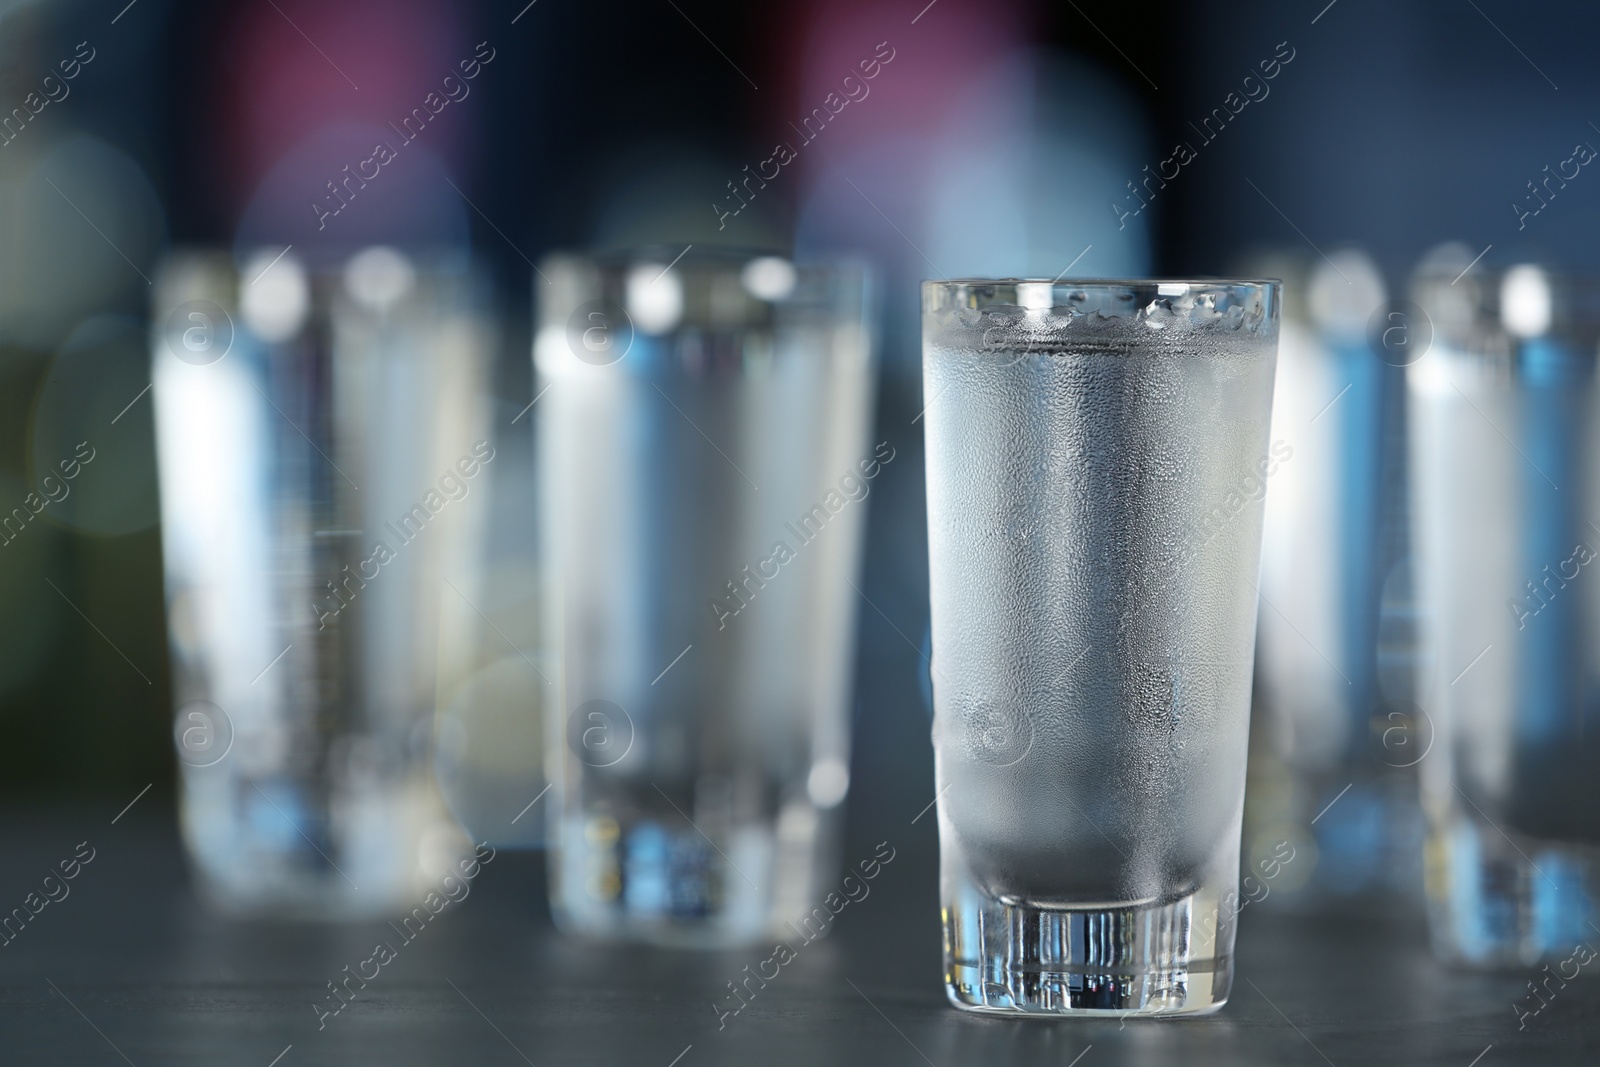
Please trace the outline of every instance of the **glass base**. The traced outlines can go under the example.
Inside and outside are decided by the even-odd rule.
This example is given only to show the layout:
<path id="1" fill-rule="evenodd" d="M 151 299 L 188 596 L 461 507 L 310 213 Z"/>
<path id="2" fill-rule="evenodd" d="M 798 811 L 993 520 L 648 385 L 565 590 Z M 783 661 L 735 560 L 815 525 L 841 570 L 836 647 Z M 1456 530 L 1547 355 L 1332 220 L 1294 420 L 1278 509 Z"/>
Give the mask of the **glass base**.
<path id="1" fill-rule="evenodd" d="M 551 905 L 555 923 L 566 933 L 603 940 L 655 944 L 669 947 L 715 949 L 761 944 L 773 937 L 813 939 L 831 928 L 831 914 L 822 907 L 824 871 L 831 868 L 833 812 L 820 813 L 807 804 L 788 805 L 775 820 L 750 820 L 719 825 L 710 819 L 687 826 L 678 812 L 666 818 L 637 811 L 622 819 L 603 809 L 569 815 L 559 823 L 559 848 L 551 868 Z"/>
<path id="2" fill-rule="evenodd" d="M 427 780 L 370 783 L 360 790 L 345 788 L 330 798 L 286 779 L 249 780 L 222 767 L 185 768 L 180 820 L 199 894 L 211 909 L 230 918 L 345 922 L 407 915 L 472 851 L 471 844 L 446 812 Z"/>
<path id="3" fill-rule="evenodd" d="M 1172 903 L 1122 905 L 1083 909 L 1041 908 L 989 899 L 970 886 L 955 895 L 966 899 L 952 905 L 947 887 L 944 915 L 947 996 L 956 1007 L 983 1013 L 1038 1017 L 1208 1014 L 1221 1008 L 1229 996 L 1233 974 L 1233 925 L 1231 912 L 1218 929 L 1219 901 L 1229 887 L 1205 887 Z"/>
<path id="4" fill-rule="evenodd" d="M 1515 833 L 1509 838 L 1497 828 L 1458 814 L 1450 823 L 1433 827 L 1428 844 L 1427 880 L 1434 950 L 1445 958 L 1479 967 L 1518 969 L 1564 960 L 1596 941 L 1600 913 L 1600 850 L 1582 845 L 1544 841 Z"/>

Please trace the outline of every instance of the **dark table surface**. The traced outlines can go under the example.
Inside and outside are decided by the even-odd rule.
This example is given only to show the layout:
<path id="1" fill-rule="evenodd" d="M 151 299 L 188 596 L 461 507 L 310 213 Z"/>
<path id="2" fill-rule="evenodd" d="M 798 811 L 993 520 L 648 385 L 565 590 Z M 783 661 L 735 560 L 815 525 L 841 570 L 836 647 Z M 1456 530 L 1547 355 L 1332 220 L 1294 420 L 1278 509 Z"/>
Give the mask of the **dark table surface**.
<path id="1" fill-rule="evenodd" d="M 1600 1063 L 1600 980 L 1574 980 L 1520 1030 L 1514 1008 L 1533 973 L 1478 974 L 1433 960 L 1415 907 L 1297 916 L 1265 903 L 1242 914 L 1234 997 L 1220 1014 L 1200 1019 L 1030 1022 L 975 1017 L 947 1007 L 941 986 L 934 854 L 925 846 L 902 849 L 867 899 L 845 909 L 832 936 L 807 946 L 747 1008 L 720 1028 L 714 1005 L 727 995 L 726 983 L 768 952 L 689 953 L 585 943 L 557 935 L 546 916 L 541 854 L 503 851 L 482 872 L 467 899 L 444 910 L 340 1015 L 317 1020 L 329 980 L 369 956 L 376 940 L 397 940 L 382 922 L 349 927 L 234 923 L 210 915 L 193 896 L 170 811 L 151 801 L 114 824 L 97 808 L 10 809 L 0 813 L 0 904 L 19 907 L 51 867 L 86 839 L 97 852 L 61 901 L 50 904 L 0 954 L 0 1064 L 163 1065 L 536 1064 L 616 1064 L 693 1067 L 711 1063 L 935 1065 L 1029 1063 L 1110 1067 L 1114 1064 L 1440 1064 L 1452 1067 Z"/>

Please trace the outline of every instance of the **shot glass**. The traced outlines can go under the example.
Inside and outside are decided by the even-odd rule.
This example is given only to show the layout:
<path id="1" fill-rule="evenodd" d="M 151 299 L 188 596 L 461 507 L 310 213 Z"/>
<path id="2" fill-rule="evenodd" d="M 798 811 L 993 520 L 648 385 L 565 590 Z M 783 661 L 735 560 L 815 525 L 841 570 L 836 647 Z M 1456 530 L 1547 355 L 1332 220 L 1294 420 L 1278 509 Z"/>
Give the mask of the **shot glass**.
<path id="1" fill-rule="evenodd" d="M 1220 1008 L 1231 987 L 1262 516 L 1257 484 L 1267 463 L 1280 293 L 1274 281 L 1077 281 L 959 280 L 922 283 L 935 749 L 947 996 L 960 1009 L 1016 1015 L 1194 1014 Z"/>
<path id="2" fill-rule="evenodd" d="M 275 247 L 236 260 L 230 253 L 188 252 L 171 256 L 156 282 L 151 342 L 166 589 L 180 767 L 182 828 L 202 894 L 225 911 L 339 918 L 409 910 L 445 871 L 465 841 L 440 802 L 431 773 L 434 710 L 452 664 L 462 662 L 476 588 L 474 549 L 493 451 L 480 411 L 490 332 L 466 265 L 375 247 L 339 263 L 311 264 Z"/>
<path id="3" fill-rule="evenodd" d="M 1404 450 L 1405 365 L 1413 358 L 1414 306 L 1390 297 L 1378 265 L 1361 250 L 1345 248 L 1321 257 L 1283 257 L 1262 273 L 1285 278 L 1270 451 L 1273 460 L 1256 490 L 1266 495 L 1250 779 L 1244 825 L 1245 870 L 1285 842 L 1297 854 L 1284 877 L 1261 881 L 1261 892 L 1306 909 L 1421 893 L 1422 823 L 1414 767 L 1421 750 L 1414 727 Z"/>
<path id="4" fill-rule="evenodd" d="M 548 626 L 557 646 L 559 699 L 546 733 L 558 798 L 550 801 L 553 911 L 562 928 L 587 935 L 685 945 L 729 945 L 827 924 L 815 918 L 836 864 L 838 818 L 849 778 L 848 699 L 858 563 L 868 496 L 895 450 L 867 438 L 873 383 L 864 273 L 848 264 L 802 266 L 778 257 L 695 250 L 555 257 L 543 265 L 536 343 L 538 460 Z"/>
<path id="5" fill-rule="evenodd" d="M 1577 951 L 1600 945 L 1600 745 L 1600 577 L 1600 522 L 1595 354 L 1600 325 L 1595 287 L 1571 284 L 1534 265 L 1461 275 L 1472 254 L 1444 251 L 1419 268 L 1415 297 L 1431 321 L 1432 345 L 1409 370 L 1414 548 L 1426 659 L 1419 685 L 1422 740 L 1430 746 L 1419 767 L 1430 830 L 1426 872 L 1435 949 L 1446 958 L 1484 966 L 1553 965 L 1561 982 L 1577 974 L 1563 969 Z M 1536 1014 L 1545 1001 L 1525 995 L 1517 1012 Z"/>

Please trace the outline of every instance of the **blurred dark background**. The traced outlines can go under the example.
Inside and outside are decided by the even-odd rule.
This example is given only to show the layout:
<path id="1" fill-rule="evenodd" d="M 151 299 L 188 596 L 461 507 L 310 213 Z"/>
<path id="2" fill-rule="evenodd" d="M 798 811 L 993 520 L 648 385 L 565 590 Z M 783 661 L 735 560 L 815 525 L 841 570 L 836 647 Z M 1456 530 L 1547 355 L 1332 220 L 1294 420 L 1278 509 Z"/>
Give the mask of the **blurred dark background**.
<path id="1" fill-rule="evenodd" d="M 292 242 L 307 255 L 348 244 L 466 242 L 491 265 L 507 326 L 495 389 L 510 413 L 531 399 L 528 325 L 539 257 L 556 248 L 648 243 L 862 251 L 878 263 L 883 287 L 883 370 L 877 435 L 901 451 L 872 500 L 858 664 L 852 812 L 916 810 L 933 793 L 926 713 L 917 697 L 926 607 L 915 280 L 943 274 L 1225 274 L 1263 248 L 1309 258 L 1351 245 L 1367 248 L 1395 286 L 1438 241 L 1462 240 L 1492 263 L 1530 258 L 1590 271 L 1600 230 L 1600 179 L 1580 173 L 1534 218 L 1528 189 L 1582 142 L 1600 143 L 1597 71 L 1585 48 L 1600 30 L 1600 8 L 1573 0 L 1307 0 L 1149 5 L 952 0 L 738 4 L 708 0 L 576 4 L 563 0 L 312 0 L 0 2 L 0 510 L 19 505 L 33 487 L 41 420 L 65 418 L 91 391 L 143 380 L 137 345 L 127 375 L 94 375 L 75 356 L 106 319 L 138 335 L 159 258 L 169 245 Z M 150 415 L 132 388 L 128 413 L 101 433 L 93 475 L 0 551 L 0 792 L 11 799 L 172 793 L 174 768 Z M 469 58 L 491 55 L 468 86 L 321 230 L 315 202 Z M 795 129 L 865 61 L 893 54 L 811 144 Z M 732 186 L 772 156 L 777 141 L 800 149 L 737 213 Z M 509 447 L 531 449 L 529 419 L 503 431 Z"/>

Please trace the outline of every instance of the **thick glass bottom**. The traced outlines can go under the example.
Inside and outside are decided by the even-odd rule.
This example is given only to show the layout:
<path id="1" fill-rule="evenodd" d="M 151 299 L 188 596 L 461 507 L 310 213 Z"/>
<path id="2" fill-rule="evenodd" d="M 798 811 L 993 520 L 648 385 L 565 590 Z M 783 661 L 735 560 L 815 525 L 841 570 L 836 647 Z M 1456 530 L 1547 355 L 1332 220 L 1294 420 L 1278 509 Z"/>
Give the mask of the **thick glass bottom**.
<path id="1" fill-rule="evenodd" d="M 788 805 L 776 819 L 688 825 L 676 811 L 665 817 L 636 811 L 621 819 L 603 809 L 569 815 L 559 823 L 559 846 L 551 868 L 553 917 L 564 932 L 597 939 L 710 949 L 758 944 L 770 937 L 818 937 L 832 925 L 829 912 L 821 907 L 823 873 L 830 868 L 832 813 L 820 813 L 806 804 Z"/>
<path id="2" fill-rule="evenodd" d="M 947 997 L 957 1007 L 978 1012 L 1033 1017 L 1203 1014 L 1219 1009 L 1227 1001 L 1232 981 L 1233 910 L 1218 907 L 1232 887 L 1204 887 L 1176 901 L 1082 909 L 1043 908 L 992 900 L 970 885 L 951 888 L 947 875 L 944 918 Z"/>
<path id="3" fill-rule="evenodd" d="M 1520 968 L 1567 960 L 1600 941 L 1600 849 L 1541 840 L 1483 825 L 1469 816 L 1457 815 L 1451 822 L 1433 827 L 1428 844 L 1427 881 L 1434 950 L 1444 957 L 1480 967 Z"/>
<path id="4" fill-rule="evenodd" d="M 366 783 L 361 790 L 347 787 L 330 797 L 287 779 L 248 781 L 222 767 L 185 769 L 181 821 L 200 895 L 214 911 L 236 918 L 354 921 L 409 914 L 472 849 L 425 779 Z"/>

